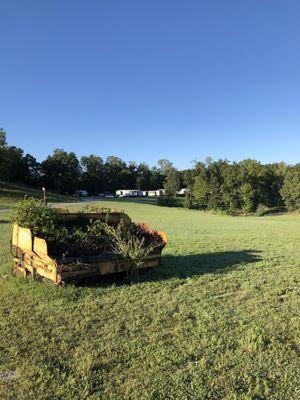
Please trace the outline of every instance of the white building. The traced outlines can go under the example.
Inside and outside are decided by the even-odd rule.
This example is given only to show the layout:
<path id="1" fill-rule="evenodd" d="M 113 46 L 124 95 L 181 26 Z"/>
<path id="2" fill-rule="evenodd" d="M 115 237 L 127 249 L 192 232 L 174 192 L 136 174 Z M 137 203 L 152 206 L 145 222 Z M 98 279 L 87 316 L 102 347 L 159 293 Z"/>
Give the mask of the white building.
<path id="1" fill-rule="evenodd" d="M 137 197 L 141 195 L 139 190 L 121 189 L 123 190 L 118 190 L 116 191 L 116 195 L 119 197 Z"/>
<path id="2" fill-rule="evenodd" d="M 153 197 L 157 197 L 161 196 L 165 194 L 165 189 L 157 189 L 159 190 L 154 190 L 148 191 L 148 196 Z"/>
<path id="3" fill-rule="evenodd" d="M 144 197 L 148 196 L 153 197 L 157 197 L 161 196 L 165 194 L 165 189 L 152 190 L 148 191 L 144 191 L 133 189 L 135 190 L 129 189 L 121 189 L 116 191 L 116 195 L 119 197 Z"/>
<path id="4" fill-rule="evenodd" d="M 180 189 L 177 193 L 177 194 L 181 195 L 185 195 L 187 193 L 187 189 L 185 188 Z"/>

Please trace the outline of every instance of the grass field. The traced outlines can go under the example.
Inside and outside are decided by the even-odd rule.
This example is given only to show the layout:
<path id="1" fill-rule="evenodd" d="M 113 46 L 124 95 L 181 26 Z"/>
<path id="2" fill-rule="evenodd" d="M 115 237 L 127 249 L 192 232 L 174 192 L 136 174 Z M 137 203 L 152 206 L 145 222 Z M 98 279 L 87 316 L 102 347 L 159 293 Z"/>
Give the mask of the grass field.
<path id="1" fill-rule="evenodd" d="M 21 199 L 25 196 L 37 198 L 42 198 L 43 194 L 41 189 L 36 189 L 26 186 L 22 184 L 14 184 L 0 181 L 0 210 L 10 208 L 16 203 L 16 201 Z M 49 201 L 51 202 L 74 201 L 74 197 L 68 196 L 64 196 L 56 193 L 49 192 L 47 195 Z"/>
<path id="2" fill-rule="evenodd" d="M 121 277 L 105 279 L 94 284 L 60 287 L 12 277 L 9 251 L 10 227 L 7 214 L 0 214 L 0 396 L 1 400 L 12 399 L 71 400 L 78 399 L 163 399 L 253 399 L 300 400 L 300 268 L 300 216 L 254 217 L 233 217 L 212 215 L 190 210 L 162 208 L 154 205 L 123 201 L 120 205 L 136 221 L 145 221 L 153 227 L 165 230 L 169 235 L 169 243 L 165 250 L 161 267 L 141 273 L 133 284 L 125 284 Z M 114 207 L 119 203 L 113 201 L 102 204 Z"/>

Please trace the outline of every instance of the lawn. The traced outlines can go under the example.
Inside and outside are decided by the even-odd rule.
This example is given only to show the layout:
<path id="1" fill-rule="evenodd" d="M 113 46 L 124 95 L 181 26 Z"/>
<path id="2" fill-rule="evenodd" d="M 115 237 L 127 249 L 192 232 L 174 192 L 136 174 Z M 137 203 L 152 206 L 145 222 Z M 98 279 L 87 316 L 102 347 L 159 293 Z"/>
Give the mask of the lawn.
<path id="1" fill-rule="evenodd" d="M 106 206 L 123 208 L 135 221 L 145 221 L 153 227 L 168 232 L 169 242 L 160 267 L 140 274 L 133 284 L 126 284 L 121 277 L 104 279 L 94 284 L 70 285 L 61 287 L 13 277 L 9 252 L 10 227 L 8 214 L 0 214 L 0 398 L 24 400 L 125 399 L 177 399 L 255 399 L 300 400 L 300 268 L 300 216 L 252 217 L 230 217 L 180 209 L 172 209 L 129 201 L 101 203 Z"/>

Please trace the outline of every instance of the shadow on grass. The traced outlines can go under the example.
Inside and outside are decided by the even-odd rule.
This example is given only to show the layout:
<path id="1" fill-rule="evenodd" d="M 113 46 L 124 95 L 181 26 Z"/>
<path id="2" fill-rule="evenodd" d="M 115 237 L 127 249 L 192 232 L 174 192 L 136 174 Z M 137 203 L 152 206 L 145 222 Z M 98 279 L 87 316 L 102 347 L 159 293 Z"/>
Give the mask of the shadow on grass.
<path id="1" fill-rule="evenodd" d="M 8 220 L 6 220 L 0 219 L 0 224 L 8 224 L 12 222 Z"/>
<path id="2" fill-rule="evenodd" d="M 96 198 L 95 201 L 104 201 L 102 202 L 108 201 L 112 203 L 116 203 L 120 204 L 125 203 L 147 204 L 152 205 L 157 205 L 157 198 L 128 198 L 124 197 L 126 198 Z"/>
<path id="3" fill-rule="evenodd" d="M 259 255 L 260 251 L 256 250 L 243 250 L 239 251 L 230 251 L 211 253 L 195 254 L 172 256 L 174 255 L 167 255 L 162 257 L 162 263 L 160 267 L 142 271 L 139 274 L 143 280 L 155 281 L 173 278 L 185 278 L 207 274 L 218 274 L 225 273 L 242 264 L 249 264 L 257 262 L 261 260 Z"/>
<path id="4" fill-rule="evenodd" d="M 240 251 L 231 251 L 199 254 L 179 255 L 178 256 L 170 255 L 162 256 L 162 262 L 159 267 L 141 270 L 137 273 L 133 283 L 150 282 L 168 280 L 174 278 L 181 279 L 208 274 L 221 274 L 226 273 L 238 266 L 244 264 L 249 264 L 257 262 L 261 260 L 259 255 L 260 251 L 256 250 L 242 250 Z M 95 279 L 89 279 L 76 283 L 80 286 L 86 286 L 93 287 L 97 286 L 124 285 L 129 283 L 126 279 L 125 273 L 105 276 Z"/>

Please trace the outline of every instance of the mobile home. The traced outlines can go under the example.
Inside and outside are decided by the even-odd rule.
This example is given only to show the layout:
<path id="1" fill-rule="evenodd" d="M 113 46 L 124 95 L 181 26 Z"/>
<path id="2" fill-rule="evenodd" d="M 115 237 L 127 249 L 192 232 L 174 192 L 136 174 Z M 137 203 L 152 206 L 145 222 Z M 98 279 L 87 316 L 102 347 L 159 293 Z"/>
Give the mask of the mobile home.
<path id="1" fill-rule="evenodd" d="M 139 190 L 135 190 L 123 189 L 122 190 L 118 190 L 116 191 L 116 195 L 119 197 L 137 197 L 141 195 Z"/>

